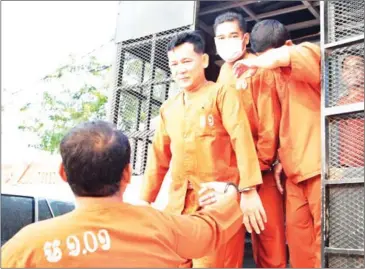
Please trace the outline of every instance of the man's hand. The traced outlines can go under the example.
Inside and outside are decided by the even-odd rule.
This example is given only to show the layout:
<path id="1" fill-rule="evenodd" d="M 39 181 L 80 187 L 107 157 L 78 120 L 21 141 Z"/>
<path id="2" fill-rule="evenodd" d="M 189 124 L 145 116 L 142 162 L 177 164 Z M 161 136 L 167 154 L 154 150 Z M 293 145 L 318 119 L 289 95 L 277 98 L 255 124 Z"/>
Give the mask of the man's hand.
<path id="1" fill-rule="evenodd" d="M 253 190 L 247 191 L 241 194 L 241 207 L 244 217 L 243 222 L 246 227 L 247 231 L 251 233 L 253 229 L 257 234 L 264 230 L 264 225 L 267 221 L 267 217 L 260 198 L 256 190 L 254 188 Z M 199 192 L 200 197 L 199 200 L 199 205 L 203 207 L 219 202 L 222 198 L 228 196 L 233 199 L 237 199 L 237 189 L 233 186 L 229 186 L 226 193 L 223 193 L 228 183 L 220 182 L 210 182 L 208 183 L 203 183 Z"/>
<path id="2" fill-rule="evenodd" d="M 236 77 L 237 78 L 241 77 L 242 73 L 243 74 L 252 67 L 256 67 L 254 65 L 254 61 L 251 61 L 254 59 L 245 59 L 237 61 L 236 61 L 232 68 L 233 70 L 233 72 Z"/>
<path id="3" fill-rule="evenodd" d="M 274 167 L 274 176 L 277 188 L 282 195 L 284 193 L 284 189 L 282 185 L 281 178 L 281 176 L 283 169 L 282 165 L 279 161 Z"/>
<path id="4" fill-rule="evenodd" d="M 198 193 L 200 197 L 199 200 L 199 204 L 202 208 L 203 207 L 219 202 L 223 198 L 229 197 L 231 199 L 237 199 L 238 192 L 234 186 L 228 186 L 227 190 L 226 191 L 227 183 L 223 182 L 206 182 L 208 183 L 203 183 L 201 184 L 201 188 Z"/>
<path id="5" fill-rule="evenodd" d="M 232 68 L 233 70 L 234 75 L 238 78 L 248 70 L 249 70 L 251 66 L 251 62 L 250 59 L 244 59 L 246 60 L 242 60 L 236 61 Z"/>
<path id="6" fill-rule="evenodd" d="M 239 74 L 240 72 L 240 76 L 241 77 L 237 78 L 236 85 L 236 89 L 239 90 L 245 90 L 249 87 L 248 86 L 246 79 L 256 74 L 257 68 L 256 68 L 245 69 L 244 73 L 241 73 L 241 71 L 238 71 Z"/>
<path id="7" fill-rule="evenodd" d="M 260 198 L 256 190 L 257 189 L 253 189 L 242 193 L 241 196 L 241 207 L 243 214 L 243 222 L 245 226 L 247 231 L 251 234 L 253 229 L 257 234 L 264 230 L 264 221 L 266 224 L 267 220 L 266 213 L 264 209 Z"/>

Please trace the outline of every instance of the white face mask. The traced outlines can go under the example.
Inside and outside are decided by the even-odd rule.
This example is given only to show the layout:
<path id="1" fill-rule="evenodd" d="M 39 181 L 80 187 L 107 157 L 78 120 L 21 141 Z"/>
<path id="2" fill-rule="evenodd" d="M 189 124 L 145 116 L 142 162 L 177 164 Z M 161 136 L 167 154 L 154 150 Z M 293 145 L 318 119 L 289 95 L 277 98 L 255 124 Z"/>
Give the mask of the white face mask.
<path id="1" fill-rule="evenodd" d="M 246 51 L 242 50 L 243 40 L 239 39 L 231 38 L 230 39 L 218 40 L 220 39 L 215 39 L 215 41 L 217 52 L 224 61 L 230 63 L 235 61 L 241 57 L 245 52 Z"/>

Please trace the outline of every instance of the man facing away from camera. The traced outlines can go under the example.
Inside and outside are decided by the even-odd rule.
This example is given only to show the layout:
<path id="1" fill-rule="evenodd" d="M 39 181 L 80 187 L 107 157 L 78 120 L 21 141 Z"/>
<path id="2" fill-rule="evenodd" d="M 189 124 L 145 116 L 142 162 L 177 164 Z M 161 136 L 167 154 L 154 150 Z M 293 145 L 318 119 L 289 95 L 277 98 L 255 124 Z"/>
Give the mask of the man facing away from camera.
<path id="1" fill-rule="evenodd" d="M 263 184 L 257 187 L 257 191 L 260 197 L 267 216 L 267 222 L 264 230 L 258 233 L 247 230 L 251 233 L 254 259 L 257 267 L 262 268 L 285 268 L 287 260 L 286 253 L 284 218 L 284 201 L 283 197 L 277 188 L 272 167 L 277 157 L 277 152 L 279 141 L 279 127 L 281 115 L 280 103 L 277 94 L 277 87 L 280 87 L 281 78 L 278 75 L 279 70 L 269 70 L 260 68 L 254 72 L 247 70 L 238 80 L 235 76 L 233 66 L 237 60 L 255 58 L 254 54 L 247 52 L 246 47 L 249 42 L 249 34 L 246 30 L 246 24 L 241 14 L 232 12 L 227 12 L 217 17 L 214 24 L 215 40 L 217 52 L 225 62 L 221 68 L 218 79 L 218 82 L 239 87 L 239 95 L 242 100 L 249 120 L 258 158 L 263 180 Z"/>
<path id="2" fill-rule="evenodd" d="M 1 267 L 15 268 L 36 267 L 40 268 L 93 267 L 98 268 L 177 267 L 188 259 L 199 258 L 212 252 L 228 241 L 241 229 L 243 216 L 238 201 L 238 193 L 235 186 L 227 185 L 219 185 L 216 192 L 210 192 L 207 201 L 218 201 L 215 205 L 209 206 L 188 216 L 172 215 L 158 211 L 149 206 L 135 206 L 123 202 L 123 194 L 131 178 L 130 147 L 127 137 L 112 125 L 103 121 L 82 123 L 71 130 L 63 139 L 60 146 L 62 161 L 60 168 L 60 175 L 70 186 L 76 198 L 76 210 L 61 216 L 29 225 L 21 230 L 1 248 Z M 215 183 L 202 184 L 203 189 L 215 190 Z"/>
<path id="3" fill-rule="evenodd" d="M 279 189 L 283 190 L 280 180 L 280 175 L 283 169 L 286 176 L 286 220 L 287 238 L 290 256 L 290 263 L 292 267 L 309 268 L 321 266 L 321 163 L 320 122 L 320 49 L 317 45 L 307 42 L 295 45 L 288 39 L 289 35 L 284 25 L 275 20 L 265 20 L 256 24 L 251 32 L 251 47 L 259 56 L 249 59 L 243 59 L 235 63 L 233 68 L 238 78 L 248 67 L 254 69 L 258 68 L 275 69 L 280 68 L 283 81 L 283 87 L 277 87 L 278 94 L 281 105 L 281 116 L 279 136 L 280 143 L 279 154 L 280 163 L 275 168 L 275 176 Z"/>
<path id="4" fill-rule="evenodd" d="M 208 65 L 208 55 L 204 53 L 205 43 L 202 37 L 196 32 L 180 33 L 172 39 L 168 45 L 168 56 L 170 68 L 174 78 L 182 90 L 179 94 L 165 102 L 160 109 L 159 125 L 156 129 L 151 148 L 149 152 L 146 174 L 142 187 L 141 199 L 148 203 L 154 202 L 171 163 L 171 174 L 172 178 L 169 193 L 169 201 L 165 211 L 172 213 L 186 215 L 196 212 L 200 206 L 198 201 L 197 192 L 201 183 L 214 181 L 234 183 L 239 186 L 241 205 L 248 226 L 258 230 L 263 229 L 266 216 L 255 186 L 263 183 L 248 120 L 241 100 L 236 89 L 206 80 L 204 70 Z M 244 241 L 244 234 L 242 228 L 225 245 L 219 246 L 213 254 L 182 265 L 186 267 L 241 267 Z M 195 244 L 200 244 L 199 240 L 195 240 Z"/>

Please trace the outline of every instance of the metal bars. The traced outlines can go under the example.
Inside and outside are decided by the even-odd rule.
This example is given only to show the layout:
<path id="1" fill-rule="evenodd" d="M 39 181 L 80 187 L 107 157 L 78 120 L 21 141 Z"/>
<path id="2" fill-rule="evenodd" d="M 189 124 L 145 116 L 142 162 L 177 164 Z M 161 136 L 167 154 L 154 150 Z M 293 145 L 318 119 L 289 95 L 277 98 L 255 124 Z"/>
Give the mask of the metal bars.
<path id="1" fill-rule="evenodd" d="M 159 109 L 163 102 L 170 96 L 176 94 L 178 90 L 171 77 L 168 63 L 166 46 L 172 37 L 178 33 L 191 30 L 191 25 L 163 32 L 154 34 L 133 40 L 128 40 L 117 44 L 117 55 L 114 88 L 111 105 L 111 120 L 116 124 L 118 128 L 125 132 L 130 140 L 132 155 L 131 164 L 132 162 L 134 175 L 142 175 L 146 167 L 148 151 L 154 131 L 154 123 L 159 114 Z"/>
<path id="2" fill-rule="evenodd" d="M 321 2 L 321 35 L 322 69 L 321 121 L 322 129 L 322 268 L 364 268 L 364 262 L 364 34 L 364 1 L 360 0 L 352 1 L 329 1 Z"/>

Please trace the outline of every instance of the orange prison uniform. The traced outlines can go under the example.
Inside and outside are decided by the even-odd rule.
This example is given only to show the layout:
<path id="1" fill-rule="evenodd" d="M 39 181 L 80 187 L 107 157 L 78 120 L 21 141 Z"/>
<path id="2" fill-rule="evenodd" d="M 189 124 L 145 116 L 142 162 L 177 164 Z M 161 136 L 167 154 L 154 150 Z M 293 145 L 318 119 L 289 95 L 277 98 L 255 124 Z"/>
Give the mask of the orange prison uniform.
<path id="1" fill-rule="evenodd" d="M 272 164 L 276 158 L 276 154 L 279 140 L 279 129 L 281 114 L 276 88 L 281 85 L 280 76 L 273 76 L 280 70 L 269 70 L 259 69 L 252 77 L 246 78 L 247 88 L 240 91 L 241 97 L 244 103 L 247 115 L 249 120 L 261 170 L 263 174 L 263 184 L 257 188 L 266 213 L 268 221 L 265 225 L 265 230 L 259 235 L 252 233 L 253 253 L 257 268 L 286 268 L 286 253 L 283 197 L 277 189 L 273 173 L 270 169 Z M 225 63 L 222 67 L 218 78 L 218 82 L 235 85 L 236 79 L 233 73 L 231 65 Z M 251 55 L 246 55 L 247 59 Z"/>
<path id="2" fill-rule="evenodd" d="M 172 179 L 169 191 L 169 201 L 165 211 L 177 214 L 187 214 L 198 209 L 196 194 L 202 182 L 220 181 L 236 183 L 240 188 L 244 188 L 257 185 L 262 183 L 262 179 L 248 120 L 236 89 L 209 82 L 189 96 L 190 100 L 185 105 L 183 92 L 168 100 L 161 106 L 159 125 L 156 129 L 152 145 L 149 152 L 145 178 L 142 186 L 141 199 L 150 202 L 155 200 L 171 161 L 171 173 Z M 193 261 L 193 267 L 242 267 L 243 239 L 243 232 L 241 231 L 231 240 L 227 246 L 222 246 L 212 256 L 199 261 Z M 230 245 L 241 248 L 231 249 Z M 192 187 L 188 192 L 189 182 Z M 197 239 L 196 244 L 200 244 Z"/>
<path id="3" fill-rule="evenodd" d="M 290 60 L 290 66 L 281 69 L 286 86 L 278 88 L 278 94 L 281 102 L 282 114 L 280 126 L 280 142 L 279 157 L 286 175 L 286 215 L 287 237 L 289 248 L 290 263 L 292 267 L 308 268 L 321 266 L 321 162 L 320 119 L 320 49 L 317 45 L 305 42 L 298 45 L 289 46 Z"/>
<path id="4" fill-rule="evenodd" d="M 90 201 L 71 212 L 62 216 L 32 224 L 22 229 L 1 248 L 1 267 L 16 268 L 14 267 L 63 268 L 91 267 L 96 268 L 172 268 L 177 267 L 187 259 L 197 258 L 213 251 L 232 237 L 242 226 L 242 214 L 238 202 L 226 197 L 224 202 L 214 205 L 188 216 L 178 216 L 164 213 L 147 206 L 135 206 L 120 202 L 100 201 Z"/>
<path id="5" fill-rule="evenodd" d="M 341 119 L 339 122 L 339 151 L 340 165 L 343 167 L 364 167 L 364 118 L 349 118 L 347 119 Z M 350 90 L 348 94 L 340 98 L 338 105 L 344 105 L 353 103 L 364 102 L 364 88 L 356 88 Z"/>

